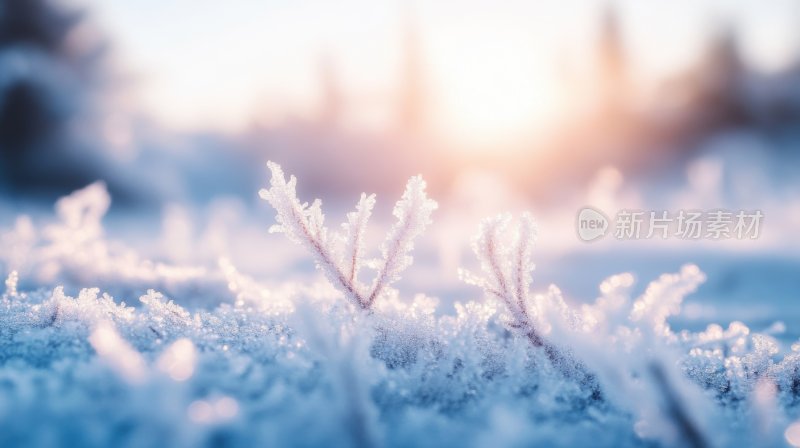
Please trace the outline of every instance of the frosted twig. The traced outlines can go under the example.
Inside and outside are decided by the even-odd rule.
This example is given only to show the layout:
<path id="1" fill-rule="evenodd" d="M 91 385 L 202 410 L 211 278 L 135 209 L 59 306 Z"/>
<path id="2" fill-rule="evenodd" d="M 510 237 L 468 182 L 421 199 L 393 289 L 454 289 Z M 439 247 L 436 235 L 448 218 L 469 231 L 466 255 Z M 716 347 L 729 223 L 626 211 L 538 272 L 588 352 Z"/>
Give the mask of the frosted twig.
<path id="1" fill-rule="evenodd" d="M 545 339 L 538 330 L 528 306 L 529 287 L 534 266 L 531 260 L 537 233 L 535 224 L 529 212 L 521 216 L 513 243 L 509 246 L 502 243 L 501 238 L 511 219 L 510 215 L 505 214 L 485 219 L 477 236 L 473 239 L 472 248 L 480 262 L 484 277 L 477 276 L 464 270 L 459 272 L 462 279 L 466 282 L 483 288 L 486 293 L 497 298 L 505 305 L 512 317 L 510 326 L 526 337 L 534 347 L 541 347 L 552 364 L 567 378 L 573 378 L 592 389 L 592 397 L 598 400 L 601 396 L 599 387 L 593 374 L 587 371 L 586 367 Z"/>
<path id="2" fill-rule="evenodd" d="M 292 240 L 306 248 L 314 257 L 317 266 L 335 286 L 341 290 L 352 303 L 362 309 L 370 310 L 375 302 L 412 262 L 410 254 L 414 239 L 421 234 L 430 222 L 430 215 L 437 207 L 436 202 L 428 198 L 425 191 L 426 184 L 420 176 L 413 177 L 408 181 L 404 194 L 395 206 L 393 214 L 398 220 L 388 234 L 381 248 L 382 255 L 377 274 L 370 287 L 366 287 L 358 279 L 359 268 L 364 264 L 363 258 L 364 254 L 363 240 L 366 226 L 375 203 L 374 195 L 362 195 L 355 212 L 349 213 L 344 224 L 345 236 L 330 235 L 325 225 L 320 201 L 316 200 L 310 205 L 300 202 L 296 195 L 296 178 L 291 176 L 288 183 L 280 166 L 272 162 L 267 163 L 272 175 L 269 189 L 262 189 L 259 193 L 262 198 L 268 201 L 277 212 L 277 224 L 270 230 L 283 232 Z"/>
<path id="3" fill-rule="evenodd" d="M 347 223 L 342 225 L 346 231 L 345 252 L 344 265 L 347 271 L 349 281 L 353 282 L 357 278 L 360 260 L 363 256 L 364 251 L 363 242 L 363 238 L 369 218 L 375 203 L 375 195 L 373 194 L 368 196 L 363 192 L 360 199 L 356 207 L 356 211 L 347 214 Z"/>
<path id="4" fill-rule="evenodd" d="M 428 198 L 425 191 L 426 183 L 420 176 L 414 176 L 408 182 L 404 193 L 394 207 L 393 214 L 397 220 L 388 234 L 381 248 L 382 258 L 381 264 L 366 301 L 366 308 L 370 308 L 376 299 L 386 287 L 400 279 L 400 273 L 413 263 L 413 258 L 409 255 L 413 248 L 413 242 L 431 222 L 430 215 L 438 206 L 436 202 Z"/>
<path id="5" fill-rule="evenodd" d="M 526 304 L 531 273 L 533 266 L 530 262 L 531 252 L 536 236 L 535 225 L 530 215 L 526 213 L 521 218 L 513 247 L 509 247 L 501 243 L 501 236 L 507 228 L 511 218 L 508 214 L 501 215 L 484 220 L 478 234 L 472 241 L 472 248 L 480 262 L 484 277 L 477 276 L 461 269 L 460 276 L 465 282 L 481 287 L 489 294 L 499 299 L 507 308 L 513 319 L 511 326 L 520 329 L 526 329 L 535 334 L 536 332 L 531 321 Z"/>

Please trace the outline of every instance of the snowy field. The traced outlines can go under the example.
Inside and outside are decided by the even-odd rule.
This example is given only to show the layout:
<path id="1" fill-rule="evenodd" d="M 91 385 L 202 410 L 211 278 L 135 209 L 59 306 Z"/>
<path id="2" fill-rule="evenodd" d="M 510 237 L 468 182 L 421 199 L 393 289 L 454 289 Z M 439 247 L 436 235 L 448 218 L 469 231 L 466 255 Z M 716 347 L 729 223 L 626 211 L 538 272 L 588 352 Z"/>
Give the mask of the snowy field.
<path id="1" fill-rule="evenodd" d="M 422 179 L 411 179 L 393 211 L 394 223 L 368 223 L 373 207 L 385 214 L 390 205 L 364 194 L 341 228 L 324 217 L 321 203 L 297 200 L 294 179 L 288 180 L 277 165 L 271 165 L 271 180 L 261 192 L 260 206 L 277 214 L 274 218 L 246 218 L 240 206 L 219 204 L 195 220 L 187 209 L 174 208 L 155 232 L 118 225 L 120 239 L 111 239 L 106 228 L 110 197 L 103 184 L 96 183 L 59 200 L 53 212 L 16 216 L 3 231 L 0 258 L 7 277 L 0 305 L 0 444 L 4 446 L 532 446 L 774 446 L 800 442 L 797 402 L 800 391 L 800 362 L 797 257 L 790 251 L 762 246 L 756 254 L 733 248 L 664 251 L 651 243 L 604 241 L 595 246 L 549 239 L 529 214 L 501 215 L 470 223 L 472 237 L 459 246 L 436 244 L 445 233 L 464 234 L 463 226 L 436 227 L 436 218 L 452 223 L 459 218 L 428 197 Z M 454 258 L 470 270 L 442 269 Z"/>

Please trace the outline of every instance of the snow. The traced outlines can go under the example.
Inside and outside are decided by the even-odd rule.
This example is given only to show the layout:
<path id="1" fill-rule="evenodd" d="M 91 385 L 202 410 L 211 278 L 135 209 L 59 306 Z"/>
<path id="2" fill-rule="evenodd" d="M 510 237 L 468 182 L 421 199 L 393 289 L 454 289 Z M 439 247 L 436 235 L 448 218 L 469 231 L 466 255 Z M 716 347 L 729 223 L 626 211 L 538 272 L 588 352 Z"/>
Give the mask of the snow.
<path id="1" fill-rule="evenodd" d="M 620 273 L 602 281 L 595 302 L 572 303 L 556 285 L 541 286 L 534 282 L 536 225 L 531 215 L 522 215 L 513 227 L 509 214 L 485 220 L 472 244 L 482 272 L 461 274 L 475 288 L 448 311 L 438 298 L 391 284 L 411 267 L 413 242 L 429 226 L 436 203 L 428 198 L 421 178 L 411 178 L 393 213 L 398 222 L 388 230 L 377 260 L 369 260 L 365 237 L 376 197 L 363 194 L 339 233 L 326 229 L 320 201 L 304 205 L 295 194 L 296 179 L 286 180 L 280 167 L 271 163 L 272 183 L 261 195 L 276 209 L 279 228 L 308 252 L 325 278 L 308 273 L 299 279 L 264 278 L 243 273 L 231 258 L 221 257 L 215 263 L 191 265 L 188 255 L 160 261 L 149 259 L 144 250 L 108 239 L 102 222 L 111 200 L 103 184 L 93 184 L 56 202 L 56 216 L 39 220 L 21 216 L 3 233 L 0 266 L 8 273 L 0 303 L 0 446 L 177 446 L 606 446 L 726 446 L 795 443 L 800 391 L 800 345 L 774 338 L 781 324 L 759 333 L 739 321 L 692 331 L 670 325 L 684 313 L 685 301 L 707 278 L 694 264 L 657 277 L 637 296 L 633 273 Z M 375 281 L 361 283 L 359 273 L 375 270 Z"/>

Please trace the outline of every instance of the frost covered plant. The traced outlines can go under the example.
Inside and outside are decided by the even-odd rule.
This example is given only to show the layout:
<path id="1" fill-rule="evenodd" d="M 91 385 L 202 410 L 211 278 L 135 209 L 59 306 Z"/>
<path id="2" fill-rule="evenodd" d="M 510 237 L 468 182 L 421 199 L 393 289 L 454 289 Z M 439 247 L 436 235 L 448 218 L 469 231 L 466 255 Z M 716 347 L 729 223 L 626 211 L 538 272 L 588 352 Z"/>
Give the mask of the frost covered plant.
<path id="1" fill-rule="evenodd" d="M 103 232 L 101 220 L 110 207 L 111 199 L 104 183 L 96 182 L 88 186 L 58 200 L 56 204 L 56 212 L 61 221 L 46 228 L 45 233 L 49 240 L 61 242 L 70 242 L 76 245 L 102 238 Z"/>
<path id="2" fill-rule="evenodd" d="M 696 265 L 684 265 L 678 273 L 663 275 L 648 285 L 644 294 L 631 304 L 626 292 L 634 284 L 632 275 L 613 276 L 600 286 L 604 295 L 594 306 L 585 308 L 583 319 L 587 324 L 580 338 L 574 338 L 572 344 L 598 375 L 601 382 L 607 389 L 614 402 L 633 411 L 637 418 L 637 432 L 644 436 L 654 437 L 671 446 L 709 446 L 710 440 L 707 429 L 707 418 L 713 416 L 708 401 L 699 388 L 687 381 L 678 368 L 678 360 L 681 354 L 680 347 L 676 347 L 677 339 L 666 319 L 677 314 L 685 297 L 695 291 L 706 278 Z M 648 397 L 648 400 L 636 400 L 629 397 Z M 600 350 L 605 350 L 604 356 L 596 355 Z"/>
<path id="3" fill-rule="evenodd" d="M 103 182 L 96 182 L 59 199 L 55 207 L 57 220 L 38 231 L 29 216 L 23 215 L 18 216 L 13 229 L 2 234 L 0 238 L 0 266 L 24 272 L 27 265 L 37 268 L 40 277 L 53 279 L 68 265 L 79 269 L 96 264 L 98 258 L 107 258 L 108 248 L 103 236 L 102 218 L 109 208 L 111 200 Z"/>
<path id="4" fill-rule="evenodd" d="M 512 238 L 507 238 L 510 216 L 502 215 L 485 220 L 472 244 L 484 275 L 480 276 L 461 270 L 461 276 L 466 282 L 479 286 L 504 305 L 508 312 L 507 326 L 542 351 L 564 378 L 577 382 L 590 390 L 592 399 L 605 401 L 632 412 L 639 419 L 637 431 L 645 436 L 657 438 L 668 445 L 708 447 L 708 437 L 696 412 L 707 404 L 703 397 L 693 398 L 693 389 L 676 367 L 678 357 L 674 352 L 679 339 L 666 322 L 669 317 L 678 313 L 684 297 L 694 291 L 705 277 L 695 265 L 687 265 L 677 274 L 665 274 L 649 285 L 645 294 L 631 304 L 626 291 L 632 286 L 633 278 L 629 273 L 612 277 L 601 285 L 602 297 L 593 305 L 576 310 L 566 304 L 557 288 L 552 285 L 546 294 L 530 293 L 531 273 L 534 267 L 531 260 L 536 234 L 535 224 L 529 214 L 523 214 Z M 645 401 L 625 397 L 649 397 Z"/>
<path id="5" fill-rule="evenodd" d="M 269 189 L 262 189 L 259 193 L 277 212 L 276 220 L 278 224 L 269 229 L 274 232 L 283 232 L 292 240 L 306 248 L 313 256 L 317 266 L 336 287 L 341 290 L 352 304 L 361 309 L 370 310 L 376 301 L 412 262 L 412 258 L 409 254 L 413 248 L 414 239 L 421 234 L 430 222 L 430 215 L 438 206 L 436 202 L 428 198 L 425 190 L 426 184 L 420 176 L 411 177 L 401 198 L 396 204 L 393 213 L 397 221 L 387 235 L 381 249 L 382 258 L 376 263 L 377 273 L 370 286 L 363 285 L 358 278 L 360 268 L 366 264 L 364 258 L 364 234 L 375 203 L 375 195 L 362 194 L 355 211 L 347 215 L 347 222 L 343 224 L 344 234 L 329 231 L 324 225 L 324 216 L 321 209 L 321 202 L 318 198 L 310 205 L 300 202 L 296 195 L 296 178 L 291 176 L 288 183 L 280 166 L 272 162 L 267 163 L 272 175 Z"/>
<path id="6" fill-rule="evenodd" d="M 531 274 L 533 270 L 532 255 L 537 233 L 535 223 L 529 213 L 523 213 L 512 242 L 508 244 L 502 241 L 512 217 L 506 214 L 488 218 L 482 224 L 479 232 L 472 242 L 472 248 L 480 263 L 484 276 L 479 276 L 462 269 L 459 273 L 464 282 L 481 287 L 486 293 L 504 304 L 511 318 L 506 324 L 517 333 L 525 337 L 534 347 L 541 348 L 551 362 L 566 378 L 576 380 L 582 385 L 592 389 L 592 399 L 600 399 L 601 395 L 593 373 L 588 372 L 585 366 L 566 351 L 545 338 L 542 329 L 547 323 L 542 318 L 542 311 L 538 310 L 530 293 Z M 551 295 L 557 295 L 557 291 L 551 291 Z"/>
<path id="7" fill-rule="evenodd" d="M 762 335 L 737 322 L 696 332 L 672 329 L 670 319 L 679 314 L 685 296 L 695 291 L 706 277 L 696 265 L 685 265 L 679 272 L 659 276 L 639 297 L 630 295 L 635 276 L 628 272 L 605 279 L 596 302 L 570 307 L 554 285 L 540 294 L 531 290 L 532 257 L 536 231 L 532 217 L 524 214 L 514 228 L 508 215 L 487 219 L 472 244 L 481 266 L 481 276 L 462 271 L 462 276 L 494 299 L 454 303 L 455 315 L 437 308 L 437 298 L 420 294 L 400 301 L 390 286 L 410 263 L 411 244 L 429 222 L 435 203 L 427 198 L 421 178 L 412 178 L 394 212 L 398 221 L 385 240 L 380 261 L 365 262 L 364 231 L 376 200 L 364 194 L 339 235 L 324 228 L 319 200 L 309 206 L 296 199 L 294 177 L 287 181 L 277 165 L 272 164 L 272 186 L 261 193 L 278 211 L 278 228 L 309 249 L 330 282 L 291 282 L 273 286 L 238 270 L 232 259 L 222 258 L 217 269 L 193 277 L 201 280 L 168 290 L 182 265 L 127 258 L 104 238 L 100 220 L 109 204 L 101 184 L 75 193 L 58 204 L 58 221 L 37 231 L 30 220 L 18 219 L 13 231 L 0 235 L 0 273 L 9 272 L 0 300 L 0 446 L 73 446 L 381 446 L 452 446 L 457 440 L 465 446 L 782 446 L 787 428 L 800 428 L 800 389 L 800 342 L 787 353 L 770 328 Z M 362 265 L 377 269 L 374 281 L 362 285 L 357 278 Z M 52 279 L 35 274 L 53 264 L 64 272 Z M 363 314 L 339 305 L 342 292 Z M 83 288 L 89 280 L 101 288 Z"/>
<path id="8" fill-rule="evenodd" d="M 202 265 L 199 260 L 179 264 L 159 261 L 158 253 L 142 254 L 138 248 L 106 238 L 103 220 L 111 205 L 111 197 L 104 183 L 96 182 L 58 199 L 55 205 L 55 219 L 32 219 L 25 215 L 18 216 L 12 229 L 0 231 L 0 270 L 4 272 L 17 271 L 20 278 L 40 284 L 79 288 L 89 283 L 114 293 L 142 292 L 154 287 L 171 295 L 184 297 L 191 294 L 190 301 L 198 303 L 202 297 L 207 303 L 220 301 L 230 282 L 224 270 Z"/>

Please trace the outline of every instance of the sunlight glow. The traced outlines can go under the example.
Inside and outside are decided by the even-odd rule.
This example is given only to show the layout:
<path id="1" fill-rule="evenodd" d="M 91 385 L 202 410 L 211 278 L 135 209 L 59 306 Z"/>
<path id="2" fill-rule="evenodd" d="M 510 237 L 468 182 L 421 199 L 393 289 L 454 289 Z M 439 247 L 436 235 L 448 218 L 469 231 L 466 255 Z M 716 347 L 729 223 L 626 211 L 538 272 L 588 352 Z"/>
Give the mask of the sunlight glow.
<path id="1" fill-rule="evenodd" d="M 440 123 L 445 134 L 461 144 L 475 147 L 502 143 L 514 138 L 518 138 L 551 125 L 557 116 L 558 106 L 558 83 L 553 79 L 549 79 L 546 71 L 526 40 L 528 36 L 498 34 L 490 40 L 485 35 L 473 42 L 459 42 L 446 50 L 438 60 L 437 74 L 440 78 L 437 87 L 440 91 L 441 111 Z"/>
<path id="2" fill-rule="evenodd" d="M 255 124 L 277 125 L 317 119 L 325 87 L 319 66 L 323 55 L 330 56 L 334 83 L 342 98 L 343 122 L 367 130 L 391 128 L 397 115 L 397 99 L 406 67 L 406 41 L 418 42 L 419 75 L 426 116 L 426 128 L 462 148 L 497 148 L 553 128 L 573 108 L 590 101 L 583 90 L 594 87 L 586 75 L 594 65 L 598 28 L 597 16 L 606 2 L 592 1 L 579 8 L 575 2 L 512 2 L 505 5 L 483 0 L 474 2 L 368 2 L 361 0 L 330 3 L 234 1 L 235 6 L 216 2 L 168 1 L 86 0 L 112 37 L 119 72 L 133 74 L 136 106 L 155 121 L 173 129 L 239 132 Z M 658 7 L 630 2 L 621 6 L 626 55 L 636 62 L 635 72 L 644 86 L 687 68 L 699 55 L 714 1 L 704 1 L 668 2 Z M 744 26 L 746 55 L 766 69 L 785 65 L 795 50 L 786 44 L 794 32 L 781 8 L 757 8 L 751 6 L 730 7 L 729 14 Z M 126 147 L 131 136 L 110 120 L 107 131 L 114 145 Z M 414 40 L 404 37 L 406 10 L 416 33 Z M 566 97 L 576 104 L 565 104 Z"/>

